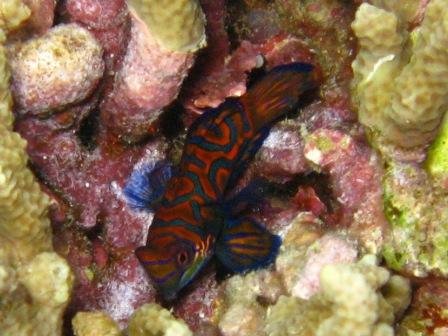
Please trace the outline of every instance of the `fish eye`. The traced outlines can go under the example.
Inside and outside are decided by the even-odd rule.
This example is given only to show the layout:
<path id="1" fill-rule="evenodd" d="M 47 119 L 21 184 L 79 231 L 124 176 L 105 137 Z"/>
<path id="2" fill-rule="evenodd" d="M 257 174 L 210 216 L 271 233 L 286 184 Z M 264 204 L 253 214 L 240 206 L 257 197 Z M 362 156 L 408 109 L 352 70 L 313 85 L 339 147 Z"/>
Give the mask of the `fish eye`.
<path id="1" fill-rule="evenodd" d="M 183 250 L 179 252 L 177 256 L 177 261 L 179 265 L 184 266 L 188 263 L 189 259 L 189 255 L 187 251 L 185 250 Z"/>

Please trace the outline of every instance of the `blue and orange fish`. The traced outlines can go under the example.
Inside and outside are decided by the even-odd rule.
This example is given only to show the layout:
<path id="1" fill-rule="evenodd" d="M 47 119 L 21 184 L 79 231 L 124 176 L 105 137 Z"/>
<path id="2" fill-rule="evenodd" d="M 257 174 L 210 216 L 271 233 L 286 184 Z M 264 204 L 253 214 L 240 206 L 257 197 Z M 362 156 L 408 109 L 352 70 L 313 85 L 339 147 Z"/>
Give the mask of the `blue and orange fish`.
<path id="1" fill-rule="evenodd" d="M 189 130 L 178 169 L 174 174 L 162 164 L 134 171 L 124 191 L 132 207 L 153 209 L 155 213 L 149 231 L 146 245 L 136 249 L 135 254 L 166 300 L 173 299 L 180 290 L 190 283 L 214 254 L 224 266 L 234 272 L 242 272 L 267 266 L 275 260 L 281 241 L 279 237 L 269 232 L 266 228 L 249 217 L 234 214 L 230 205 L 235 203 L 227 198 L 247 164 L 254 156 L 269 132 L 270 126 L 296 105 L 302 93 L 317 86 L 319 74 L 311 64 L 293 63 L 274 68 L 252 87 L 240 98 L 227 100 L 217 108 L 209 110 L 196 120 Z"/>

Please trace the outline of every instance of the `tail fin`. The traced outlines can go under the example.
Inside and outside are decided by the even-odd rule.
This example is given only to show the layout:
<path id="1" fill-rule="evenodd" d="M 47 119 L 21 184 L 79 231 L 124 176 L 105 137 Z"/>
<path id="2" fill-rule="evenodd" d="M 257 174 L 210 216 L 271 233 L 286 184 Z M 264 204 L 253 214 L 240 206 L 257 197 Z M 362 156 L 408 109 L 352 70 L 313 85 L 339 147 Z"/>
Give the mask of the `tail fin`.
<path id="1" fill-rule="evenodd" d="M 297 104 L 301 94 L 307 90 L 317 87 L 320 77 L 320 73 L 313 65 L 306 63 L 291 63 L 286 65 L 282 65 L 274 68 L 270 71 L 258 82 L 249 89 L 247 93 L 240 98 L 246 110 L 254 130 L 257 131 L 264 126 L 267 125 L 290 110 Z"/>

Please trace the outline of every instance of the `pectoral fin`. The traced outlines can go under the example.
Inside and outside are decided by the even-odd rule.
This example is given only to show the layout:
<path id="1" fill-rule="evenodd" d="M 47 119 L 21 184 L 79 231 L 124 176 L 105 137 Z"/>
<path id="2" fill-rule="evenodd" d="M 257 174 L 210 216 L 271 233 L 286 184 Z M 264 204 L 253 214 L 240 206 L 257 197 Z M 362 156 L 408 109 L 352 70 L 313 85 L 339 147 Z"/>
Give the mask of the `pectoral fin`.
<path id="1" fill-rule="evenodd" d="M 248 217 L 244 217 L 236 220 L 228 220 L 220 238 L 217 243 L 216 250 L 216 254 L 222 264 L 234 272 L 242 272 L 259 268 L 266 267 L 274 261 L 278 253 L 281 244 L 281 240 L 279 236 L 270 233 L 265 227 Z"/>
<path id="2" fill-rule="evenodd" d="M 123 190 L 123 192 L 130 207 L 141 210 L 154 210 L 157 206 L 157 202 L 161 197 L 165 191 L 168 181 L 173 174 L 173 168 L 168 162 L 161 161 L 136 167 L 132 173 Z"/>

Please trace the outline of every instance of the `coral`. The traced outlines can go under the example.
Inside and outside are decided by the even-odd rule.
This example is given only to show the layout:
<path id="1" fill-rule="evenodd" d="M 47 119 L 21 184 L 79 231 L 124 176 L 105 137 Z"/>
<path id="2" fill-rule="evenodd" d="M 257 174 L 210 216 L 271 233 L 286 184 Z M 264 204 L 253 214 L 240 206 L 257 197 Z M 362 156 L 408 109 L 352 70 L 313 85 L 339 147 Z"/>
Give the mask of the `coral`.
<path id="1" fill-rule="evenodd" d="M 398 326 L 397 331 L 397 335 L 401 336 L 410 335 L 444 335 L 448 329 L 448 319 L 446 314 L 448 306 L 448 284 L 446 280 L 437 280 L 434 279 L 426 281 L 415 291 L 410 308 Z"/>
<path id="2" fill-rule="evenodd" d="M 193 52 L 205 46 L 206 35 L 205 34 L 205 19 L 198 0 L 166 0 L 162 1 L 158 0 L 131 0 L 130 4 L 136 11 L 146 24 L 157 41 L 162 47 L 175 52 Z"/>
<path id="3" fill-rule="evenodd" d="M 291 297 L 282 296 L 276 304 L 268 308 L 265 329 L 268 335 L 393 335 L 393 326 L 395 315 L 406 307 L 410 299 L 410 288 L 408 280 L 397 283 L 394 279 L 394 286 L 389 285 L 389 273 L 386 269 L 376 266 L 371 260 L 375 257 L 365 257 L 358 263 L 354 265 L 328 265 L 323 268 L 320 276 L 321 290 L 307 301 Z M 397 296 L 393 295 L 394 299 L 392 304 L 388 302 L 391 290 L 395 290 L 401 300 L 396 300 Z M 381 291 L 385 289 L 390 293 L 385 298 Z"/>
<path id="4" fill-rule="evenodd" d="M 275 271 L 271 269 L 252 272 L 246 275 L 240 275 L 234 276 L 225 282 L 221 297 L 218 300 L 218 325 L 224 335 L 266 335 L 265 326 L 266 306 L 271 307 L 280 299 L 286 295 L 290 295 L 308 299 L 319 291 L 319 274 L 325 264 L 350 263 L 356 261 L 357 249 L 349 240 L 335 233 L 326 234 L 322 236 L 321 225 L 317 219 L 308 213 L 300 213 L 288 226 L 286 233 L 282 230 L 284 237 L 280 253 L 276 260 Z"/>
<path id="5" fill-rule="evenodd" d="M 118 69 L 122 57 L 126 50 L 127 41 L 129 38 L 129 22 L 128 9 L 125 0 L 100 0 L 96 1 L 88 0 L 67 0 L 62 5 L 60 9 L 60 14 L 65 17 L 68 22 L 76 23 L 88 29 L 96 38 L 101 45 L 104 51 L 104 58 L 106 65 L 106 75 L 113 77 L 114 71 Z"/>
<path id="6" fill-rule="evenodd" d="M 0 333 L 4 335 L 61 335 L 62 316 L 69 301 L 74 278 L 66 261 L 51 251 L 51 238 L 47 209 L 50 200 L 40 189 L 32 173 L 27 167 L 27 157 L 25 151 L 26 142 L 11 130 L 12 113 L 9 87 L 9 76 L 6 65 L 6 51 L 3 45 L 6 33 L 14 28 L 27 18 L 29 12 L 20 1 L 3 1 L 0 5 L 1 18 L 0 25 L 0 74 L 2 90 L 0 116 L 0 272 Z"/>
<path id="7" fill-rule="evenodd" d="M 76 104 L 83 100 L 93 92 L 103 74 L 104 68 L 104 63 L 102 59 L 102 50 L 99 44 L 87 30 L 75 24 L 60 25 L 50 30 L 43 36 L 25 42 L 12 45 L 8 51 L 13 81 L 12 86 L 16 108 L 20 113 L 47 114 L 64 108 L 71 104 Z"/>
<path id="8" fill-rule="evenodd" d="M 348 231 L 360 241 L 363 247 L 375 254 L 380 250 L 388 224 L 384 216 L 382 202 L 382 190 L 381 181 L 382 173 L 379 159 L 373 151 L 364 143 L 338 130 L 321 128 L 307 136 L 304 151 L 305 158 L 319 170 L 328 173 L 334 196 L 341 206 L 341 211 L 338 225 L 348 227 Z"/>
<path id="9" fill-rule="evenodd" d="M 399 276 L 391 276 L 387 270 L 376 265 L 375 256 L 369 254 L 355 264 L 341 264 L 336 260 L 320 269 L 320 284 L 308 299 L 292 296 L 287 296 L 281 285 L 272 280 L 275 274 L 264 270 L 250 273 L 244 276 L 236 276 L 228 280 L 225 285 L 222 306 L 219 311 L 219 326 L 223 335 L 251 335 L 268 336 L 284 335 L 393 335 L 393 325 L 395 320 L 401 316 L 410 302 L 411 292 L 409 281 Z M 265 294 L 273 291 L 272 287 L 278 288 L 273 301 L 265 300 Z"/>
<path id="10" fill-rule="evenodd" d="M 78 25 L 89 31 L 97 40 L 103 51 L 105 73 L 92 91 L 82 89 L 84 97 L 74 103 L 56 106 L 52 115 L 20 115 L 14 127 L 28 142 L 27 150 L 33 167 L 53 201 L 51 212 L 54 248 L 70 263 L 76 276 L 73 297 L 66 313 L 67 320 L 76 316 L 72 322 L 74 330 L 79 335 L 97 331 L 92 327 L 109 328 L 109 333 L 152 334 L 160 326 L 160 333 L 165 334 L 164 320 L 172 318 L 167 311 L 153 305 L 145 306 L 132 317 L 133 311 L 145 303 L 158 301 L 155 289 L 134 256 L 134 248 L 144 243 L 152 217 L 150 212 L 133 209 L 126 204 L 122 189 L 131 172 L 155 161 L 170 158 L 175 162 L 185 133 L 178 117 L 184 107 L 187 113 L 182 116 L 187 126 L 206 108 L 219 104 L 227 97 L 241 95 L 246 89 L 247 81 L 256 79 L 258 73 L 277 65 L 297 61 L 321 63 L 325 78 L 322 88 L 308 97 L 297 111 L 275 127 L 237 189 L 260 176 L 270 181 L 266 197 L 258 206 L 247 210 L 274 231 L 284 236 L 285 244 L 275 268 L 230 278 L 221 289 L 212 266 L 169 306 L 175 316 L 183 319 L 192 330 L 208 335 L 219 335 L 218 327 L 209 325 L 215 321 L 223 334 L 266 335 L 265 321 L 266 307 L 274 308 L 282 295 L 309 297 L 321 291 L 318 275 L 324 264 L 355 261 L 359 246 L 377 252 L 383 240 L 384 221 L 380 193 L 381 166 L 369 147 L 349 105 L 348 87 L 354 44 L 349 27 L 355 7 L 348 1 L 294 1 L 290 0 L 230 2 L 207 0 L 200 1 L 207 18 L 208 47 L 196 55 L 192 51 L 202 44 L 204 23 L 198 2 L 192 1 L 148 2 L 148 13 L 137 5 L 129 11 L 125 0 L 68 0 L 57 3 L 57 27 Z M 169 25 L 176 29 L 180 16 L 168 14 L 177 4 L 186 5 L 188 26 L 179 36 L 182 42 L 173 48 L 166 43 L 171 41 L 161 30 Z M 6 263 L 0 270 L 0 292 L 9 294 L 17 292 L 15 265 Z M 391 288 L 389 304 L 399 310 L 405 305 L 399 300 L 406 296 Z M 303 15 L 290 15 L 288 8 L 298 9 Z M 192 334 L 180 321 L 177 325 L 187 334 Z M 14 42 L 21 46 L 22 35 L 18 34 Z M 322 160 L 315 160 L 315 152 L 320 151 Z M 196 57 L 195 70 L 188 74 Z M 171 105 L 179 95 L 178 104 Z M 158 15 L 160 7 L 166 11 Z"/>
<path id="11" fill-rule="evenodd" d="M 123 126 L 112 114 L 112 98 L 120 96 L 116 103 L 129 102 L 118 112 L 122 118 L 130 117 L 137 103 L 143 99 L 150 112 L 158 113 L 176 97 L 181 83 L 194 59 L 193 52 L 174 52 L 163 50 L 158 46 L 145 25 L 137 17 L 128 15 L 126 3 L 120 0 L 108 1 L 70 0 L 59 5 L 60 17 L 70 24 L 58 24 L 53 30 L 75 27 L 79 31 L 89 30 L 98 40 L 104 50 L 105 68 L 104 76 L 93 94 L 83 89 L 85 100 L 65 106 L 61 103 L 49 118 L 37 118 L 28 114 L 17 120 L 15 127 L 28 141 L 27 149 L 33 165 L 46 185 L 54 201 L 51 213 L 54 235 L 53 242 L 56 250 L 70 262 L 76 276 L 73 299 L 69 308 L 68 317 L 80 310 L 102 310 L 110 315 L 123 328 L 134 309 L 146 302 L 154 301 L 155 291 L 134 256 L 134 249 L 144 243 L 147 230 L 152 218 L 152 213 L 129 208 L 123 196 L 121 189 L 132 170 L 142 164 L 164 158 L 167 146 L 161 138 L 135 146 L 125 146 L 121 139 L 139 138 L 151 132 L 147 127 L 134 123 L 140 133 Z M 192 301 L 187 307 L 201 313 L 205 310 Z M 81 53 L 78 60 L 88 67 L 90 61 Z M 86 134 L 85 129 L 94 129 L 93 134 Z M 99 97 L 103 98 L 103 104 L 99 105 Z M 24 45 L 17 41 L 19 47 Z"/>
<path id="12" fill-rule="evenodd" d="M 16 280 L 19 284 L 15 290 L 2 297 L 2 301 L 0 305 L 0 332 L 4 335 L 51 335 L 60 335 L 62 330 L 62 316 L 70 298 L 71 289 L 73 282 L 73 275 L 65 260 L 60 257 L 56 254 L 51 252 L 45 252 L 38 255 L 27 264 L 21 267 L 18 271 Z"/>
<path id="13" fill-rule="evenodd" d="M 448 70 L 448 56 L 445 46 L 447 42 L 448 19 L 447 4 L 445 0 L 434 0 L 427 5 L 425 17 L 418 30 L 412 33 L 410 43 L 407 32 L 401 27 L 396 14 L 368 4 L 362 4 L 359 8 L 352 26 L 360 44 L 360 51 L 353 63 L 354 77 L 354 101 L 357 106 L 360 122 L 377 131 L 388 140 L 402 147 L 410 147 L 427 144 L 436 136 L 441 119 L 448 106 L 447 96 L 448 86 L 446 74 Z"/>
<path id="14" fill-rule="evenodd" d="M 6 38 L 6 34 L 11 31 L 18 28 L 18 26 L 30 16 L 30 9 L 24 5 L 22 1 L 18 0 L 8 0 L 2 2 L 0 5 L 0 82 L 0 124 L 8 128 L 12 127 L 13 117 L 11 112 L 12 104 L 12 98 L 9 90 L 10 80 L 10 73 L 8 68 L 6 51 L 4 45 Z"/>
<path id="15" fill-rule="evenodd" d="M 448 187 L 448 143 L 447 139 L 448 135 L 448 117 L 445 117 L 442 122 L 442 125 L 438 134 L 428 150 L 425 165 L 426 170 L 435 181 L 436 179 L 436 184 L 441 186 L 446 190 Z"/>
<path id="16" fill-rule="evenodd" d="M 0 125 L 0 237 L 3 242 L 3 246 L 14 247 L 17 260 L 26 262 L 38 252 L 51 249 L 50 223 L 47 217 L 47 208 L 50 202 L 49 198 L 42 192 L 32 173 L 27 167 L 28 158 L 25 151 L 26 143 L 19 135 L 7 129 L 4 125 Z M 13 243 L 7 241 L 12 239 Z"/>
<path id="17" fill-rule="evenodd" d="M 137 309 L 131 318 L 128 326 L 127 331 L 130 336 L 155 336 L 159 335 L 170 336 L 192 336 L 192 333 L 184 322 L 180 320 L 176 320 L 170 313 L 169 311 L 156 304 L 147 304 Z"/>
<path id="18" fill-rule="evenodd" d="M 18 0 L 4 0 L 0 5 L 0 11 L 1 15 L 0 18 L 0 25 L 2 32 L 0 35 L 2 44 L 4 42 L 5 38 L 8 33 L 17 29 L 28 19 L 31 14 L 30 9 L 22 1 Z"/>
<path id="19" fill-rule="evenodd" d="M 142 21 L 131 12 L 131 25 L 130 40 L 120 69 L 116 74 L 113 88 L 101 105 L 101 120 L 111 131 L 124 137 L 128 140 L 137 140 L 146 135 L 150 127 L 163 111 L 164 107 L 170 104 L 178 94 L 183 81 L 193 63 L 194 57 L 192 53 L 186 53 L 168 52 L 158 46 L 154 37 Z"/>
<path id="20" fill-rule="evenodd" d="M 75 336 L 115 336 L 119 336 L 120 332 L 118 327 L 114 321 L 106 314 L 102 312 L 79 312 L 72 320 L 73 329 Z"/>
<path id="21" fill-rule="evenodd" d="M 45 33 L 52 27 L 54 20 L 54 13 L 56 5 L 56 0 L 23 0 L 24 4 L 31 10 L 31 14 L 29 19 L 26 22 L 25 26 L 21 28 L 19 32 L 12 37 L 17 39 L 17 37 L 24 38 L 31 36 L 41 35 Z"/>
<path id="22" fill-rule="evenodd" d="M 420 169 L 418 165 L 410 163 L 406 164 L 395 163 L 390 165 L 384 180 L 385 200 L 385 211 L 392 228 L 391 234 L 384 250 L 384 255 L 389 267 L 419 276 L 424 276 L 430 273 L 444 275 L 448 274 L 448 263 L 446 252 L 447 241 L 446 237 L 448 217 L 447 205 L 445 196 L 433 188 L 430 180 L 424 170 Z"/>
<path id="23" fill-rule="evenodd" d="M 422 0 L 413 0 L 402 2 L 397 1 L 377 0 L 372 0 L 368 2 L 374 6 L 383 9 L 387 11 L 392 12 L 397 16 L 400 21 L 399 24 L 407 25 L 412 23 L 416 20 L 416 16 L 420 14 L 419 13 L 420 7 L 422 3 Z M 423 2 L 427 2 L 427 0 L 423 0 Z"/>

